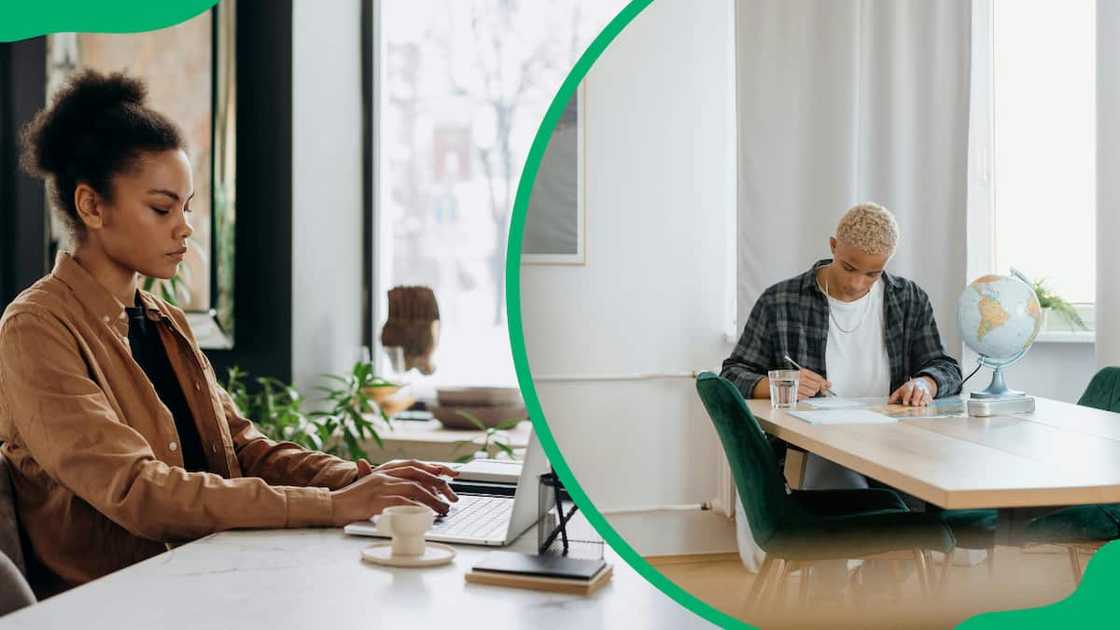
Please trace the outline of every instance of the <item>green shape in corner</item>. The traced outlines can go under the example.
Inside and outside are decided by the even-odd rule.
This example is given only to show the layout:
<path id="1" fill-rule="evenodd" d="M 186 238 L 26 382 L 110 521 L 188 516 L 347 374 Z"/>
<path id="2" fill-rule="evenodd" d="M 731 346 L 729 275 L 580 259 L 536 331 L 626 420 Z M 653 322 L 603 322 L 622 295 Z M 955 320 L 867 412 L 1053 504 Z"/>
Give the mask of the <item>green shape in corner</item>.
<path id="1" fill-rule="evenodd" d="M 130 33 L 160 29 L 183 22 L 213 7 L 219 0 L 115 0 L 104 2 L 88 0 L 19 0 L 6 2 L 0 10 L 0 42 L 10 42 L 55 32 Z"/>
<path id="2" fill-rule="evenodd" d="M 1120 541 L 1109 543 L 1096 552 L 1088 563 L 1079 587 L 1068 597 L 1051 605 L 1029 609 L 993 612 L 980 614 L 965 621 L 957 627 L 962 630 L 1015 629 L 1088 628 L 1117 627 L 1116 585 L 1120 583 Z"/>

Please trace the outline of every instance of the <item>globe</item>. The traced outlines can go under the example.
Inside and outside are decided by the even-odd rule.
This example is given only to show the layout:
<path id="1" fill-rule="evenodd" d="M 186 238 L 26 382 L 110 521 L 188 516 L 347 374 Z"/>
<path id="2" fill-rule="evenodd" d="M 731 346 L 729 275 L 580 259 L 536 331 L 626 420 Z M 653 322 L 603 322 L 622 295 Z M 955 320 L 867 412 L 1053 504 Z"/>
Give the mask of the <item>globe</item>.
<path id="1" fill-rule="evenodd" d="M 964 342 L 980 356 L 980 363 L 994 370 L 992 385 L 984 392 L 979 392 L 979 396 L 997 396 L 1020 393 L 1008 391 L 1004 384 L 1002 370 L 1022 357 L 1033 343 L 1041 328 L 1042 316 L 1040 304 L 1032 287 L 1025 277 L 1012 269 L 1012 276 L 986 275 L 975 280 L 961 293 L 957 305 L 957 320 Z"/>

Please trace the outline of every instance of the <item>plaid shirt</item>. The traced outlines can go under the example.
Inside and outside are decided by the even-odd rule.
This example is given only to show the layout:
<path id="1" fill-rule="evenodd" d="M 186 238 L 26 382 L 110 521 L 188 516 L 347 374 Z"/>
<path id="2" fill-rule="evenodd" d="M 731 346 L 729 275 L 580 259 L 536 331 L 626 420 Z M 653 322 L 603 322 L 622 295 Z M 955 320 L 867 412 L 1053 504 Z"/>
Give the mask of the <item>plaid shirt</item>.
<path id="1" fill-rule="evenodd" d="M 827 378 L 825 357 L 829 328 L 829 306 L 816 281 L 816 270 L 832 261 L 826 259 L 816 262 L 808 272 L 772 286 L 763 292 L 752 310 L 742 335 L 733 352 L 723 363 L 721 375 L 732 381 L 748 399 L 758 382 L 772 369 L 792 369 L 782 356 L 787 354 L 802 366 Z M 927 375 L 937 383 L 937 397 L 957 395 L 961 391 L 962 377 L 958 362 L 944 351 L 928 296 L 916 283 L 883 271 L 885 316 L 884 335 L 890 364 L 892 393 L 912 376 Z"/>

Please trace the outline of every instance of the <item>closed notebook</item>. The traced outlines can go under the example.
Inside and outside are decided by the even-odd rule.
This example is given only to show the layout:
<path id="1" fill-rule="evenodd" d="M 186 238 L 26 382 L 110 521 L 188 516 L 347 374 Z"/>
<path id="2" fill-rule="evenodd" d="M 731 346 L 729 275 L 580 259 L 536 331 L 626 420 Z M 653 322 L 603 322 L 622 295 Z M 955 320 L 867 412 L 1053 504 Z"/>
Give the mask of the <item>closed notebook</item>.
<path id="1" fill-rule="evenodd" d="M 495 551 L 490 553 L 480 562 L 474 565 L 472 570 L 558 578 L 590 580 L 607 564 L 603 559 L 580 559 L 549 555 L 535 555 L 506 551 Z"/>
<path id="2" fill-rule="evenodd" d="M 612 574 L 612 568 L 603 560 L 576 559 L 553 556 L 540 556 L 504 551 L 496 551 L 490 553 L 469 572 L 464 575 L 467 582 L 587 595 L 592 593 L 608 581 Z"/>

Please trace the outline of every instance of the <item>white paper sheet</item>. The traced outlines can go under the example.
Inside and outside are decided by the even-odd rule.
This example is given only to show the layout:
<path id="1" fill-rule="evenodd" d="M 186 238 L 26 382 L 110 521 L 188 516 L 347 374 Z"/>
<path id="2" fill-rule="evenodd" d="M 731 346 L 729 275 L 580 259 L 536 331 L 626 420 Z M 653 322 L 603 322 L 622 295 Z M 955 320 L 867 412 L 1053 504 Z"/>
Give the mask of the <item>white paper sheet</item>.
<path id="1" fill-rule="evenodd" d="M 827 398 L 814 398 L 805 400 L 804 402 L 816 409 L 839 409 L 864 407 L 868 406 L 868 402 L 858 400 L 835 397 Z"/>
<path id="2" fill-rule="evenodd" d="M 864 409 L 830 409 L 826 410 L 802 411 L 792 411 L 788 414 L 814 424 L 867 424 L 896 423 L 897 419 L 875 412 Z"/>

